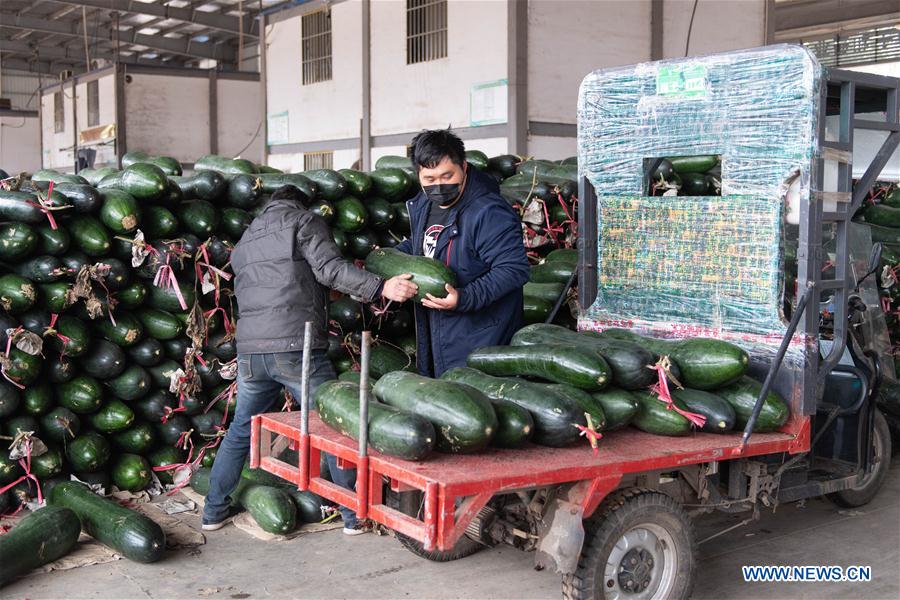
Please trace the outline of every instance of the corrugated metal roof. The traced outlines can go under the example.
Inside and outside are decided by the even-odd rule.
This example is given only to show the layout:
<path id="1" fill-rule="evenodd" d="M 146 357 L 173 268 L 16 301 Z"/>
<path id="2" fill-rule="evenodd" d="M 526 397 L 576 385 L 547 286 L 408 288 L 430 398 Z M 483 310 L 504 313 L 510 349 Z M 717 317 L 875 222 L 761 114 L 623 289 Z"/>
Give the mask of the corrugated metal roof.
<path id="1" fill-rule="evenodd" d="M 900 61 L 900 30 L 900 25 L 893 27 L 885 27 L 875 28 L 863 31 L 843 33 L 816 40 L 803 40 L 803 44 L 811 50 L 823 64 L 827 66 L 838 67 Z"/>
<path id="2" fill-rule="evenodd" d="M 258 16 L 261 10 L 297 3 L 279 0 L 3 0 L 0 4 L 0 64 L 4 69 L 25 70 L 55 76 L 63 70 L 82 72 L 115 60 L 168 66 L 191 67 L 214 59 L 222 69 L 236 70 L 238 49 L 242 38 L 244 48 L 255 46 L 258 38 Z"/>

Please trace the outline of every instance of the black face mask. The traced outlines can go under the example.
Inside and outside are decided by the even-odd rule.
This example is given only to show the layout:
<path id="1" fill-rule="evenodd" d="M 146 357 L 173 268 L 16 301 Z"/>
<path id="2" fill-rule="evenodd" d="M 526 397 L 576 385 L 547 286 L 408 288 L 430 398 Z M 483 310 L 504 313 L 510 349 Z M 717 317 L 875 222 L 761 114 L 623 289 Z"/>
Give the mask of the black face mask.
<path id="1" fill-rule="evenodd" d="M 451 203 L 459 196 L 461 185 L 457 183 L 451 184 L 439 184 L 422 186 L 426 196 L 430 201 L 440 205 L 445 205 Z"/>

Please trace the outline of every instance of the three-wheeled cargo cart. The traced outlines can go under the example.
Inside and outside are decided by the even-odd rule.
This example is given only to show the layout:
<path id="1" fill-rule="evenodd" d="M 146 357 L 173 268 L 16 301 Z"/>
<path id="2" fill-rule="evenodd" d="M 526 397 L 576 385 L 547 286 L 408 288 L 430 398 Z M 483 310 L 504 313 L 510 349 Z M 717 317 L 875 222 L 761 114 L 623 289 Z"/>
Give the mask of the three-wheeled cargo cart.
<path id="1" fill-rule="evenodd" d="M 605 433 L 596 455 L 587 444 L 564 448 L 492 449 L 476 455 L 435 455 L 416 463 L 369 451 L 364 430 L 357 443 L 322 424 L 303 397 L 301 412 L 258 415 L 252 422 L 251 466 L 274 473 L 391 529 L 408 549 L 431 560 L 454 560 L 500 542 L 536 552 L 536 563 L 561 572 L 566 598 L 686 598 L 693 585 L 696 544 L 689 515 L 715 511 L 758 513 L 781 503 L 825 494 L 846 507 L 868 503 L 882 484 L 890 458 L 890 435 L 873 402 L 881 377 L 894 377 L 880 366 L 886 330 L 870 274 L 879 259 L 863 227 L 849 221 L 900 141 L 897 79 L 825 69 L 802 47 L 777 46 L 719 55 L 597 71 L 584 79 L 579 96 L 579 296 L 581 330 L 626 327 L 657 338 L 712 337 L 735 342 L 750 353 L 750 373 L 764 384 L 756 409 L 743 432 L 664 437 L 629 429 Z M 721 196 L 650 196 L 648 177 L 662 156 L 721 156 Z M 885 143 L 854 187 L 851 166 L 855 128 L 885 131 Z M 754 421 L 769 388 L 788 400 L 792 416 L 778 432 L 753 433 Z M 319 470 L 322 451 L 336 455 L 340 463 L 358 468 L 355 493 L 328 482 Z M 367 385 L 361 385 L 361 423 L 366 423 Z M 289 462 L 280 451 L 288 446 L 299 450 Z M 365 344 L 362 380 L 367 381 Z"/>

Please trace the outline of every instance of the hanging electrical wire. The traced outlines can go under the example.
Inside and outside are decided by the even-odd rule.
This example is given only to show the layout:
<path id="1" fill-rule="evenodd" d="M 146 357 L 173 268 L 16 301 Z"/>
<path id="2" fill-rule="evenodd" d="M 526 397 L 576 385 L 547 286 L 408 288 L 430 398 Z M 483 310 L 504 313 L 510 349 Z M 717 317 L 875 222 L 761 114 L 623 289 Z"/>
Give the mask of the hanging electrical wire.
<path id="1" fill-rule="evenodd" d="M 687 57 L 689 53 L 689 47 L 691 39 L 693 25 L 699 0 L 694 0 L 691 16 L 688 29 L 685 50 L 685 57 Z"/>

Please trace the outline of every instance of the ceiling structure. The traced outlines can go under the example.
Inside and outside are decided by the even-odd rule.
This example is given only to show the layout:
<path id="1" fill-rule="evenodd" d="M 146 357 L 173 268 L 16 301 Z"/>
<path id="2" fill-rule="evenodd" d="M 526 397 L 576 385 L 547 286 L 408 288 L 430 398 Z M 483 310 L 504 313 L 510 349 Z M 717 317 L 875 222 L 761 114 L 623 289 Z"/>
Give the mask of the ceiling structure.
<path id="1" fill-rule="evenodd" d="M 54 76 L 63 71 L 83 72 L 114 61 L 164 66 L 215 68 L 222 70 L 238 70 L 239 56 L 251 61 L 257 54 L 259 15 L 305 3 L 310 0 L 1 0 L 0 5 L 0 68 L 29 71 Z M 845 44 L 868 59 L 871 54 L 879 59 L 888 58 L 895 50 L 898 34 L 884 29 L 900 27 L 900 0 L 773 0 L 771 26 L 774 41 Z"/>
<path id="2" fill-rule="evenodd" d="M 823 65 L 831 67 L 842 67 L 900 61 L 900 0 L 775 0 L 773 15 L 774 42 L 801 43 L 811 50 Z"/>
<path id="3" fill-rule="evenodd" d="M 259 14 L 303 3 L 303 0 L 3 0 L 0 4 L 0 68 L 29 71 L 55 75 L 65 70 L 83 72 L 115 61 L 161 66 L 217 68 L 223 70 L 238 70 L 238 57 L 251 58 L 257 55 Z"/>
<path id="4" fill-rule="evenodd" d="M 808 39 L 876 28 L 892 27 L 900 23 L 900 2 L 896 0 L 774 0 L 773 16 L 775 33 L 775 39 L 779 41 L 793 41 L 799 39 Z"/>

